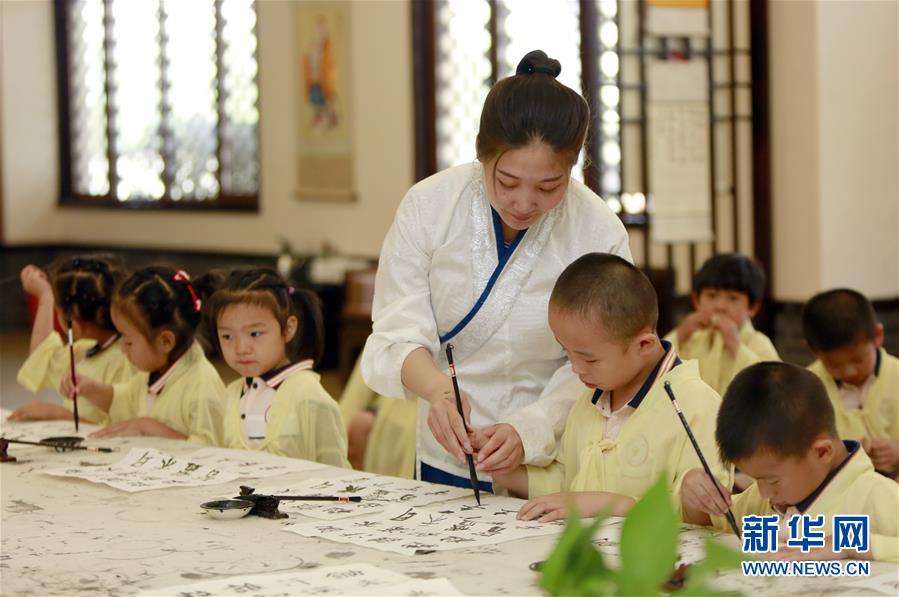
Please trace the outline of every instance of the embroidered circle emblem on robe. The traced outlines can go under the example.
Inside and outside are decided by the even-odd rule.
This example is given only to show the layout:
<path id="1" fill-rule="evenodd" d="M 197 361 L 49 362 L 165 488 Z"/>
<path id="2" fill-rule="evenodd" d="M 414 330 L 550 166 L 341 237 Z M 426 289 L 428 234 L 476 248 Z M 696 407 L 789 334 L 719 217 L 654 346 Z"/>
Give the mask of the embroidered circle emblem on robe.
<path id="1" fill-rule="evenodd" d="M 638 466 L 644 464 L 648 458 L 649 448 L 648 441 L 644 435 L 638 435 L 631 441 L 627 445 L 624 456 L 624 461 L 631 466 Z"/>

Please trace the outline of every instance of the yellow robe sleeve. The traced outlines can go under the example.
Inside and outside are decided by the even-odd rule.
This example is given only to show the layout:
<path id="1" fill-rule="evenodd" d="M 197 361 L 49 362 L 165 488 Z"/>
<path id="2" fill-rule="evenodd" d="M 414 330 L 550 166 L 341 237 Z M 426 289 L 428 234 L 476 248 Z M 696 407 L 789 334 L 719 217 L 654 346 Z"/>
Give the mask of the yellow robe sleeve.
<path id="1" fill-rule="evenodd" d="M 104 426 L 108 425 L 110 420 L 109 415 L 89 400 L 79 396 L 78 401 L 79 420 L 90 422 L 99 426 Z M 68 399 L 63 399 L 63 407 L 72 412 L 74 411 L 74 404 L 72 400 Z"/>
<path id="2" fill-rule="evenodd" d="M 835 514 L 865 514 L 869 515 L 870 542 L 871 556 L 878 561 L 899 562 L 899 484 L 875 471 L 866 454 L 858 454 L 855 458 L 865 463 L 866 470 L 855 480 L 846 484 L 845 495 L 838 505 L 831 507 Z"/>
<path id="3" fill-rule="evenodd" d="M 17 378 L 18 383 L 31 392 L 35 393 L 45 389 L 58 390 L 63 377 L 67 373 L 69 366 L 69 357 L 66 346 L 57 332 L 53 330 L 28 356 L 18 371 Z M 79 340 L 75 345 L 78 349 L 77 354 L 81 354 L 94 343 Z"/>
<path id="4" fill-rule="evenodd" d="M 875 533 L 870 536 L 870 545 L 872 556 L 875 560 L 889 562 L 899 562 L 899 537 Z"/>
<path id="5" fill-rule="evenodd" d="M 181 420 L 187 422 L 187 430 L 178 430 L 188 436 L 188 441 L 211 446 L 220 446 L 223 442 L 223 425 L 226 400 L 225 387 L 214 367 L 204 357 L 201 363 L 192 374 L 188 384 L 184 387 L 172 388 L 172 391 L 182 392 L 180 399 Z M 155 407 L 153 416 L 165 422 L 173 419 L 162 410 L 157 417 Z M 174 407 L 175 403 L 169 403 Z"/>
<path id="6" fill-rule="evenodd" d="M 376 413 L 373 426 L 366 443 L 363 470 L 378 474 L 406 478 L 413 478 L 415 466 L 417 416 L 417 399 L 402 400 L 378 395 L 366 385 L 362 376 L 360 358 L 356 363 L 339 401 L 339 409 L 347 431 L 355 414 L 371 407 Z"/>
<path id="7" fill-rule="evenodd" d="M 527 465 L 528 498 L 533 498 L 543 495 L 567 491 L 572 482 L 571 467 L 566 470 L 566 463 L 573 459 L 577 460 L 579 444 L 583 441 L 583 427 L 586 422 L 589 428 L 585 434 L 601 433 L 601 429 L 596 425 L 599 420 L 595 417 L 601 417 L 596 411 L 591 401 L 593 392 L 589 391 L 582 394 L 573 406 L 566 421 L 566 425 L 560 440 L 554 461 L 544 467 Z M 575 465 L 574 472 L 578 471 Z"/>
<path id="8" fill-rule="evenodd" d="M 243 387 L 244 379 L 239 377 L 227 385 L 225 395 L 225 404 L 223 426 L 222 446 L 226 448 L 237 449 L 251 449 L 243 438 L 240 425 L 240 415 L 239 402 Z"/>
<path id="9" fill-rule="evenodd" d="M 765 361 L 780 361 L 779 355 L 770 340 L 762 333 L 755 331 L 750 325 L 744 327 L 741 333 L 741 341 L 737 352 L 733 358 L 733 364 L 724 389 L 737 374 L 744 369 L 754 364 Z"/>
<path id="10" fill-rule="evenodd" d="M 340 397 L 339 403 L 339 407 L 342 418 L 345 425 L 348 429 L 353 416 L 357 413 L 367 408 L 372 405 L 376 398 L 377 394 L 366 385 L 362 376 L 361 367 L 361 357 L 356 363 Z"/>
<path id="11" fill-rule="evenodd" d="M 266 432 L 268 451 L 280 455 L 310 460 L 342 468 L 351 468 L 347 459 L 347 436 L 338 405 L 321 385 L 318 374 L 311 371 L 302 371 L 288 378 L 279 388 L 275 401 L 282 403 L 276 412 L 274 404 Z"/>
<path id="12" fill-rule="evenodd" d="M 565 468 L 563 462 L 557 458 L 551 464 L 546 467 L 527 465 L 528 483 L 528 497 L 531 498 L 564 491 Z"/>
<path id="13" fill-rule="evenodd" d="M 128 380 L 112 384 L 113 388 L 113 398 L 109 411 L 109 424 L 116 424 L 139 416 L 139 403 L 146 398 L 148 376 L 144 371 Z"/>
<path id="14" fill-rule="evenodd" d="M 415 468 L 418 399 L 400 399 L 378 396 L 376 400 L 376 417 L 366 447 L 363 468 L 367 472 L 404 478 L 413 478 Z"/>

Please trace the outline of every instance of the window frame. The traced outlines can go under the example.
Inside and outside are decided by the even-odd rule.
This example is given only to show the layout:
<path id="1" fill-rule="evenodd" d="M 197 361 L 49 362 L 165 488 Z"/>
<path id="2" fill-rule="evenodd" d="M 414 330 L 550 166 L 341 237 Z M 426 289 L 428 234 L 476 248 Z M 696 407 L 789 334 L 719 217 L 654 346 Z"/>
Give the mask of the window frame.
<path id="1" fill-rule="evenodd" d="M 258 108 L 261 103 L 261 91 L 259 87 L 257 70 L 257 95 L 256 104 L 259 115 L 256 125 L 257 192 L 250 194 L 220 193 L 213 198 L 200 200 L 190 199 L 173 200 L 168 192 L 170 182 L 166 180 L 166 193 L 159 199 L 147 199 L 137 198 L 120 201 L 114 195 L 116 182 L 114 153 L 110 142 L 111 132 L 107 118 L 107 156 L 109 160 L 109 190 L 106 195 L 88 195 L 75 192 L 72 183 L 72 156 L 70 104 L 70 72 L 69 29 L 72 4 L 66 0 L 54 0 L 54 36 L 56 44 L 58 135 L 59 143 L 59 196 L 57 204 L 62 207 L 113 209 L 118 210 L 185 211 L 259 212 L 259 192 L 262 170 L 260 134 L 262 122 L 262 115 Z M 217 17 L 216 24 L 216 44 L 217 84 L 222 85 L 224 75 L 222 67 L 222 29 L 221 12 L 222 0 L 214 0 Z M 217 94 L 216 107 L 221 124 L 223 112 L 222 94 Z M 221 165 L 221 127 L 217 125 L 216 130 L 219 142 L 215 150 Z M 111 42 L 107 35 L 103 45 L 107 60 L 111 49 Z M 106 77 L 107 116 L 110 111 L 109 98 L 109 79 Z M 163 159 L 167 166 L 171 163 L 171 155 L 163 148 Z M 107 15 L 111 4 L 111 0 L 103 0 Z M 256 59 L 258 64 L 258 39 L 257 35 Z M 221 170 L 216 176 L 221 182 Z M 109 32 L 108 19 L 105 26 Z"/>
<path id="2" fill-rule="evenodd" d="M 770 182 L 770 139 L 768 97 L 768 31 L 767 0 L 748 0 L 749 49 L 733 47 L 735 0 L 711 0 L 708 5 L 709 30 L 713 27 L 712 11 L 724 11 L 727 24 L 727 48 L 714 47 L 710 34 L 711 51 L 701 49 L 695 52 L 709 60 L 710 112 L 710 175 L 712 179 L 712 223 L 716 238 L 710 243 L 714 254 L 728 249 L 719 245 L 715 208 L 719 185 L 714 164 L 716 148 L 716 125 L 731 128 L 730 159 L 732 171 L 736 172 L 735 123 L 749 121 L 751 126 L 751 172 L 747 175 L 752 183 L 751 203 L 753 252 L 768 273 L 773 278 L 772 216 Z M 420 0 L 412 3 L 413 69 L 415 96 L 415 176 L 419 181 L 437 171 L 436 105 L 436 46 L 438 42 L 435 5 L 443 0 Z M 651 193 L 648 176 L 647 155 L 645 60 L 657 50 L 646 45 L 645 25 L 648 0 L 634 0 L 637 4 L 637 45 L 623 47 L 620 40 L 616 48 L 617 56 L 637 56 L 639 60 L 639 82 L 625 84 L 619 68 L 616 78 L 620 93 L 638 93 L 639 116 L 620 116 L 619 146 L 624 146 L 624 126 L 639 127 L 640 151 L 639 160 L 625 163 L 624 151 L 619 165 L 622 185 L 620 193 L 624 193 L 625 169 L 633 167 L 639 169 L 643 193 Z M 600 50 L 595 34 L 600 20 L 596 0 L 577 0 L 580 13 L 581 80 L 584 95 L 595 109 L 600 82 L 596 76 Z M 670 243 L 652 243 L 649 232 L 652 222 L 651 209 L 635 214 L 621 210 L 618 216 L 628 229 L 639 234 L 644 264 L 650 264 L 660 248 L 668 268 L 675 268 L 674 245 Z M 600 195 L 601 163 L 599 159 L 600 139 L 596 112 L 591 114 L 586 148 L 588 159 L 584 172 L 584 183 Z M 749 116 L 737 114 L 734 95 L 730 96 L 729 112 L 717 114 L 714 109 L 715 91 L 739 89 L 750 90 L 751 112 Z M 490 6 L 491 14 L 488 30 L 493 41 L 488 57 L 492 65 L 491 85 L 497 81 L 497 0 L 482 0 Z M 727 192 L 734 203 L 731 225 L 735 252 L 741 250 L 738 230 L 739 212 L 736 188 L 734 183 Z M 736 80 L 735 58 L 748 55 L 751 74 L 749 82 Z M 698 263 L 697 242 L 687 243 L 690 271 L 696 271 Z M 717 72 L 713 62 L 715 57 L 727 57 L 726 73 Z M 616 0 L 617 9 L 613 19 L 620 30 L 621 9 L 626 0 Z"/>

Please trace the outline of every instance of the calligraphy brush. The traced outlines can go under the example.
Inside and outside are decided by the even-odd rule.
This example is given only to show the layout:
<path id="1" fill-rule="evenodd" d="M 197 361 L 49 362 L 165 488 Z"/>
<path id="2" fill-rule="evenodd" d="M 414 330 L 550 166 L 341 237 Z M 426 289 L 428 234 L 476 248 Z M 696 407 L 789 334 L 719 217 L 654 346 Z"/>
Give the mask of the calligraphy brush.
<path id="1" fill-rule="evenodd" d="M 68 343 L 70 360 L 71 374 L 71 379 L 73 387 L 72 397 L 73 403 L 73 414 L 76 433 L 79 429 L 79 420 L 77 394 L 77 380 L 75 368 L 74 343 L 73 337 L 72 322 L 71 317 L 67 321 Z"/>
<path id="2" fill-rule="evenodd" d="M 325 501 L 348 502 L 362 502 L 362 496 L 295 496 L 273 495 L 271 496 L 266 496 L 282 501 Z M 247 495 L 236 496 L 234 499 L 247 499 Z"/>
<path id="3" fill-rule="evenodd" d="M 452 353 L 453 345 L 448 343 L 446 347 L 446 353 L 450 370 L 453 387 L 455 396 L 455 400 L 458 413 L 463 420 L 463 426 L 465 423 L 460 391 L 456 375 L 455 367 Z M 467 454 L 467 461 L 469 469 L 470 479 L 476 500 L 479 506 L 481 504 L 478 481 L 477 475 L 472 454 Z"/>
<path id="4" fill-rule="evenodd" d="M 20 281 L 21 277 L 21 273 L 16 273 L 0 279 L 0 287 L 8 283 Z M 42 270 L 46 272 L 48 268 L 52 267 L 53 261 L 44 265 L 38 267 Z"/>
<path id="5" fill-rule="evenodd" d="M 9 439 L 2 437 L 0 441 L 10 443 L 32 445 L 48 447 L 54 448 L 62 451 L 75 450 L 83 450 L 88 451 L 110 453 L 115 452 L 115 449 L 111 448 L 87 446 L 82 446 L 42 441 L 37 442 L 14 439 Z"/>
<path id="6" fill-rule="evenodd" d="M 711 471 L 709 466 L 691 429 L 676 399 L 669 381 L 665 381 L 663 385 L 685 429 L 701 463 L 706 473 L 715 487 L 717 491 L 726 504 L 727 500 Z M 737 525 L 732 511 L 728 508 L 726 514 L 727 521 L 738 538 L 742 539 L 741 534 Z"/>

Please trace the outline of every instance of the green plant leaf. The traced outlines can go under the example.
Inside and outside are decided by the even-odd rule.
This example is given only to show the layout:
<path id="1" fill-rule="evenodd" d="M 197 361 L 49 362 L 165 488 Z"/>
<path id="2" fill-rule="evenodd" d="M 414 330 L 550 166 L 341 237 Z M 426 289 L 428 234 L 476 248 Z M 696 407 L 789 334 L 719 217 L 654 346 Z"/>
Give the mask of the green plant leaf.
<path id="1" fill-rule="evenodd" d="M 658 594 L 661 586 L 672 574 L 677 559 L 678 536 L 680 528 L 680 521 L 674 509 L 664 473 L 660 477 L 629 512 L 623 524 L 620 548 L 622 567 L 618 575 L 620 593 L 626 595 L 637 594 L 641 595 Z"/>
<path id="2" fill-rule="evenodd" d="M 590 525 L 583 525 L 572 508 L 564 531 L 550 555 L 541 566 L 540 587 L 553 595 L 588 594 L 604 595 L 602 587 L 608 584 L 609 570 L 606 566 L 601 554 L 593 545 L 592 538 L 605 516 L 600 516 Z"/>
<path id="3" fill-rule="evenodd" d="M 684 588 L 679 594 L 685 596 L 716 595 L 723 594 L 714 590 L 708 583 L 719 570 L 734 569 L 740 568 L 741 562 L 751 558 L 743 553 L 721 544 L 712 538 L 706 538 L 705 543 L 705 559 L 695 564 L 688 571 Z"/>
<path id="4" fill-rule="evenodd" d="M 617 569 L 608 568 L 601 552 L 591 542 L 606 515 L 599 516 L 592 524 L 585 525 L 578 519 L 575 509 L 571 507 L 566 527 L 555 547 L 541 568 L 540 587 L 553 595 L 577 595 L 595 597 L 610 595 L 657 595 L 662 589 L 662 584 L 673 574 L 676 561 L 680 524 L 663 474 L 628 513 L 623 525 L 620 544 L 621 567 Z M 748 559 L 741 553 L 707 538 L 705 560 L 694 565 L 687 573 L 685 587 L 678 595 L 709 595 L 716 594 L 707 583 L 719 569 L 739 568 L 741 560 Z"/>

